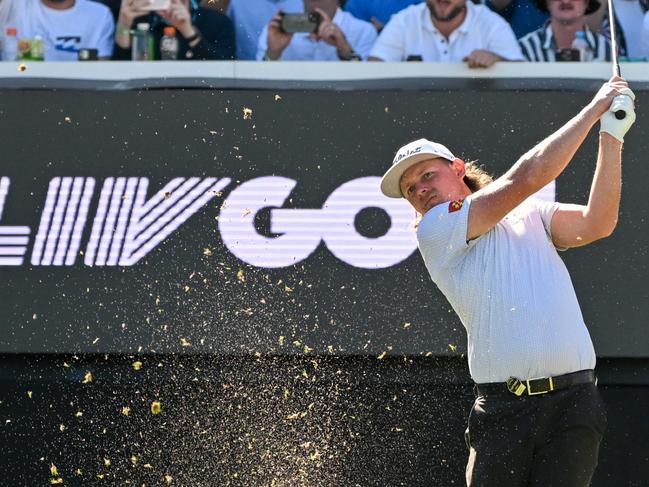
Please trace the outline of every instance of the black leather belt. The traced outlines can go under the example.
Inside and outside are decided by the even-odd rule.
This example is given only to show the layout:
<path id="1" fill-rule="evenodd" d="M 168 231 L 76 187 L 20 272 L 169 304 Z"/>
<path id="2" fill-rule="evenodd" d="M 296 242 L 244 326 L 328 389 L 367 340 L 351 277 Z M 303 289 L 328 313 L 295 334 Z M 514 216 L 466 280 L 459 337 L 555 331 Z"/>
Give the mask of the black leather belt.
<path id="1" fill-rule="evenodd" d="M 543 394 L 557 390 L 563 389 L 578 384 L 593 383 L 597 381 L 593 370 L 583 370 L 554 377 L 546 377 L 523 380 L 511 377 L 506 383 L 488 383 L 476 384 L 476 388 L 478 395 L 509 394 L 513 394 L 517 396 L 526 395 L 534 395 Z"/>

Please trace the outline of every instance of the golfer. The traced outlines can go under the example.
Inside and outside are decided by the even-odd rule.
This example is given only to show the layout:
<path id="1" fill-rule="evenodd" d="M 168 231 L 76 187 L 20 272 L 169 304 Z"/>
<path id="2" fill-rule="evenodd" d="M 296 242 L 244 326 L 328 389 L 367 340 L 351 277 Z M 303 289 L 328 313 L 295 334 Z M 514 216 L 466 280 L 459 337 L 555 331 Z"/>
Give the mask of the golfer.
<path id="1" fill-rule="evenodd" d="M 501 177 L 493 181 L 487 174 L 455 157 L 445 146 L 422 138 L 401 148 L 381 182 L 381 191 L 388 197 L 405 198 L 421 216 L 417 231 L 419 248 L 430 276 L 451 304 L 467 330 L 469 370 L 476 385 L 476 399 L 469 416 L 465 437 L 470 453 L 465 475 L 469 486 L 513 487 L 518 486 L 588 486 L 597 464 L 599 446 L 606 427 L 606 412 L 596 386 L 594 349 L 567 270 L 556 251 L 585 245 L 612 234 L 617 222 L 621 188 L 621 154 L 623 138 L 635 120 L 634 95 L 623 78 L 613 77 L 601 88 L 589 104 L 571 120 L 524 155 Z M 528 198 L 560 175 L 598 119 L 600 123 L 598 156 L 588 203 L 584 206 Z M 620 109 L 627 113 L 621 121 L 614 114 Z"/>

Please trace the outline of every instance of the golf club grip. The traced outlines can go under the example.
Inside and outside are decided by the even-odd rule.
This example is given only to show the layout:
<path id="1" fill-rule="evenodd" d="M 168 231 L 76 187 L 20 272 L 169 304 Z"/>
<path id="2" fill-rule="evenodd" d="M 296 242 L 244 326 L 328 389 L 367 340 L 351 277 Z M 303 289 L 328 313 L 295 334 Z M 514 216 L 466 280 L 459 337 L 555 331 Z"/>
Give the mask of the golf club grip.
<path id="1" fill-rule="evenodd" d="M 614 112 L 616 119 L 621 120 L 625 118 L 626 116 L 626 112 L 623 110 L 618 110 Z"/>

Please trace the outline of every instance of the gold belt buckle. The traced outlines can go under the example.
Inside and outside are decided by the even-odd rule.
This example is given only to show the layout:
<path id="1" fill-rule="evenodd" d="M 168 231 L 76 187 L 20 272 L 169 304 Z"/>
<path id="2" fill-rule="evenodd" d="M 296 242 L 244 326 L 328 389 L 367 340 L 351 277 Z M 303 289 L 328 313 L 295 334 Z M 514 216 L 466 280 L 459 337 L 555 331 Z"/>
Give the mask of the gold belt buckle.
<path id="1" fill-rule="evenodd" d="M 543 394 L 550 392 L 554 390 L 554 385 L 552 377 L 542 377 L 538 378 L 530 379 L 526 380 L 527 388 L 527 392 L 529 396 Z M 541 390 L 536 392 L 532 392 L 532 389 L 530 385 L 530 381 L 536 381 L 539 380 L 547 380 L 549 385 L 549 389 Z"/>

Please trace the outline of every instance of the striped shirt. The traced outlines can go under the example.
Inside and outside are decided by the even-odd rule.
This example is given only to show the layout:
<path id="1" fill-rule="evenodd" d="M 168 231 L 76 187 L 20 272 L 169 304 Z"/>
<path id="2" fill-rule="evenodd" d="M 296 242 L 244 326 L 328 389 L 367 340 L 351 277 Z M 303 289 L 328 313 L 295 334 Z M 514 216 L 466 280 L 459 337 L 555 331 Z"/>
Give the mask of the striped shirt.
<path id="1" fill-rule="evenodd" d="M 518 40 L 521 49 L 526 59 L 531 62 L 553 62 L 557 60 L 557 53 L 558 49 L 553 35 L 551 23 L 549 20 L 541 28 L 526 35 Z M 584 26 L 585 38 L 593 54 L 593 61 L 611 61 L 611 50 L 610 41 L 604 36 L 591 30 L 586 26 Z"/>

